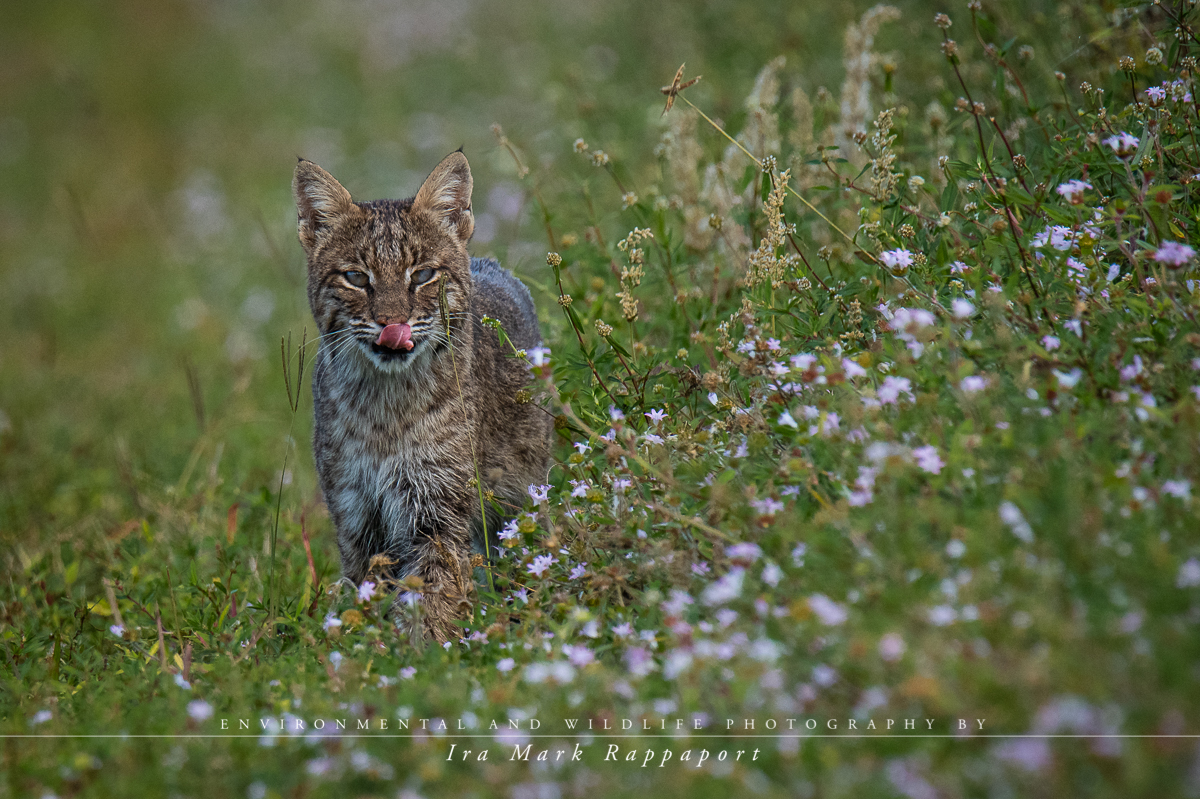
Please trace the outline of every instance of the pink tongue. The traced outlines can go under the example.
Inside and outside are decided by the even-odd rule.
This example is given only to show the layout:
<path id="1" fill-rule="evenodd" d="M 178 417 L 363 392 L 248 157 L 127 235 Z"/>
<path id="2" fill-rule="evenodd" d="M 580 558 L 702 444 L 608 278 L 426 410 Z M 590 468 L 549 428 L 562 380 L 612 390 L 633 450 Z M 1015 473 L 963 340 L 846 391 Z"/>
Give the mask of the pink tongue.
<path id="1" fill-rule="evenodd" d="M 394 350 L 402 349 L 411 350 L 414 346 L 411 340 L 411 327 L 407 324 L 390 324 L 383 329 L 376 343 Z"/>

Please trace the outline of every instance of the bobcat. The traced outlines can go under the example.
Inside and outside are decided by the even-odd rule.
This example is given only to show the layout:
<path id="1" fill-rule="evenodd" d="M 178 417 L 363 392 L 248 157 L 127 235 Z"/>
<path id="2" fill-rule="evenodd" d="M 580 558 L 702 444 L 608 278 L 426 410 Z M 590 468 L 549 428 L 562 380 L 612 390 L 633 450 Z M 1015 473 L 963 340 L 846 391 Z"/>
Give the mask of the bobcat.
<path id="1" fill-rule="evenodd" d="M 543 482 L 548 468 L 551 416 L 521 394 L 530 380 L 530 370 L 480 317 L 496 318 L 517 348 L 534 348 L 542 342 L 529 289 L 494 260 L 471 258 L 466 250 L 474 225 L 471 209 L 472 179 L 467 159 L 460 150 L 442 160 L 411 199 L 357 202 L 328 172 L 301 158 L 293 179 L 300 241 L 308 259 L 308 298 L 321 335 L 313 376 L 314 452 L 321 488 L 336 529 L 344 576 L 358 585 L 368 575 L 374 555 L 386 555 L 389 578 L 419 577 L 424 632 L 443 642 L 456 635 L 452 621 L 469 613 L 472 578 L 471 554 L 486 550 L 477 475 L 496 501 L 487 504 L 486 527 L 492 542 L 502 515 L 495 504 L 519 509 L 531 484 Z"/>

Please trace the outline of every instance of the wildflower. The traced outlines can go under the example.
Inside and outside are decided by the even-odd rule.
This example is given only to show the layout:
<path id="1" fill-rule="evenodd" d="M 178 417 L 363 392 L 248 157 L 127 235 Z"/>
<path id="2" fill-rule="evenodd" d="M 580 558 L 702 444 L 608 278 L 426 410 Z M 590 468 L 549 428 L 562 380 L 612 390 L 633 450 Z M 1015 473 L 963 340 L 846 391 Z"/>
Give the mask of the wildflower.
<path id="1" fill-rule="evenodd" d="M 325 618 L 323 624 L 323 628 L 327 633 L 332 629 L 336 629 L 341 627 L 343 623 L 339 618 L 332 613 L 329 613 Z"/>
<path id="2" fill-rule="evenodd" d="M 207 702 L 203 700 L 194 700 L 188 703 L 187 708 L 188 715 L 193 719 L 200 722 L 205 721 L 212 717 L 214 711 L 212 706 Z"/>
<path id="3" fill-rule="evenodd" d="M 703 561 L 700 561 L 692 564 L 690 568 L 693 574 L 703 577 L 709 573 L 711 569 L 708 563 Z"/>
<path id="4" fill-rule="evenodd" d="M 357 593 L 358 602 L 367 602 L 375 595 L 376 583 L 366 579 L 359 587 Z"/>
<path id="5" fill-rule="evenodd" d="M 633 627 L 628 621 L 615 626 L 611 629 L 615 635 L 619 637 L 629 637 L 633 635 Z"/>
<path id="6" fill-rule="evenodd" d="M 51 710 L 43 709 L 34 714 L 29 721 L 30 726 L 35 726 L 50 721 L 53 717 Z"/>
<path id="7" fill-rule="evenodd" d="M 647 649 L 639 647 L 630 647 L 625 654 L 625 658 L 626 665 L 631 675 L 637 677 L 643 677 L 653 671 L 655 667 L 654 660 Z"/>
<path id="8" fill-rule="evenodd" d="M 765 497 L 767 498 L 751 500 L 752 507 L 762 516 L 773 516 L 778 512 L 784 509 L 783 503 L 769 497 Z"/>
<path id="9" fill-rule="evenodd" d="M 945 626 L 950 624 L 957 619 L 957 613 L 954 608 L 948 605 L 940 605 L 929 609 L 927 617 L 929 622 L 936 626 Z"/>
<path id="10" fill-rule="evenodd" d="M 1119 157 L 1126 157 L 1132 155 L 1136 150 L 1140 142 L 1138 138 L 1126 132 L 1123 131 L 1118 134 L 1109 137 L 1101 142 L 1102 144 L 1110 146 Z"/>
<path id="11" fill-rule="evenodd" d="M 118 638 L 122 637 L 125 630 L 124 625 L 115 624 L 110 626 L 109 631 Z"/>
<path id="12" fill-rule="evenodd" d="M 1163 483 L 1162 488 L 1162 493 L 1172 496 L 1185 501 L 1190 500 L 1190 482 L 1186 480 L 1168 480 Z"/>
<path id="13" fill-rule="evenodd" d="M 818 593 L 810 596 L 807 601 L 808 606 L 821 623 L 827 626 L 838 626 L 844 623 L 848 618 L 848 612 L 845 607 L 823 594 Z"/>
<path id="14" fill-rule="evenodd" d="M 637 194 L 632 192 L 626 192 L 622 197 L 622 208 L 626 209 L 637 204 L 639 199 Z"/>
<path id="15" fill-rule="evenodd" d="M 548 485 L 530 485 L 528 488 L 528 493 L 535 503 L 539 503 L 546 502 L 548 498 L 548 493 L 551 487 Z"/>
<path id="16" fill-rule="evenodd" d="M 519 535 L 517 519 L 513 519 L 506 523 L 502 530 L 498 534 L 499 540 L 507 540 L 516 538 Z"/>
<path id="17" fill-rule="evenodd" d="M 939 474 L 941 469 L 946 464 L 942 460 L 935 446 L 930 445 L 914 449 L 912 453 L 918 465 L 923 471 L 933 474 Z"/>
<path id="18" fill-rule="evenodd" d="M 985 377 L 977 375 L 970 375 L 962 379 L 960 385 L 960 389 L 967 394 L 973 394 L 986 388 L 989 380 Z"/>
<path id="19" fill-rule="evenodd" d="M 192 686 L 183 676 L 180 672 L 174 675 L 174 681 L 176 685 L 185 690 L 191 690 Z"/>
<path id="20" fill-rule="evenodd" d="M 1077 337 L 1082 337 L 1082 324 L 1080 320 L 1076 319 L 1071 319 L 1063 322 L 1064 327 L 1074 333 Z"/>
<path id="21" fill-rule="evenodd" d="M 586 572 L 587 563 L 585 562 L 579 564 L 573 568 L 569 574 L 569 580 L 576 580 L 582 577 Z"/>
<path id="22" fill-rule="evenodd" d="M 1082 377 L 1083 373 L 1080 368 L 1076 368 L 1066 373 L 1058 370 L 1054 370 L 1054 374 L 1061 388 L 1069 389 L 1074 388 Z"/>
<path id="23" fill-rule="evenodd" d="M 747 542 L 730 545 L 726 550 L 726 554 L 733 563 L 743 566 L 748 566 L 753 563 L 761 556 L 762 552 L 759 546 L 753 543 Z M 782 509 L 782 503 L 777 503 L 780 510 Z"/>
<path id="24" fill-rule="evenodd" d="M 579 454 L 585 454 L 590 451 L 593 447 L 589 443 L 583 442 L 577 442 L 573 445 Z"/>
<path id="25" fill-rule="evenodd" d="M 1174 242 L 1166 242 L 1156 251 L 1153 257 L 1155 261 L 1177 269 L 1183 266 L 1195 257 L 1196 253 L 1192 247 Z"/>
<path id="26" fill-rule="evenodd" d="M 712 606 L 724 604 L 740 596 L 742 592 L 742 585 L 745 571 L 741 568 L 733 568 L 720 578 L 707 586 L 702 595 L 702 599 L 706 605 Z"/>
<path id="27" fill-rule="evenodd" d="M 911 382 L 908 378 L 888 376 L 877 391 L 877 398 L 883 404 L 897 403 L 901 394 L 906 394 L 911 402 L 915 400 L 911 387 Z"/>
<path id="28" fill-rule="evenodd" d="M 798 543 L 791 553 L 792 564 L 797 567 L 803 567 L 804 563 L 804 557 L 807 551 L 807 546 L 803 543 Z"/>
<path id="29" fill-rule="evenodd" d="M 651 411 L 644 414 L 651 422 L 656 424 L 661 423 L 666 416 L 666 412 L 658 409 L 651 409 Z"/>
<path id="30" fill-rule="evenodd" d="M 688 592 L 678 589 L 673 589 L 670 594 L 669 598 L 660 604 L 660 609 L 669 616 L 673 616 L 677 617 L 682 615 L 687 606 L 693 604 L 694 600 Z"/>
<path id="31" fill-rule="evenodd" d="M 417 669 L 411 665 L 400 669 L 398 673 L 399 678 L 407 680 L 411 679 L 415 676 Z"/>
<path id="32" fill-rule="evenodd" d="M 1013 764 L 1027 772 L 1040 772 L 1045 770 L 1050 766 L 1052 759 L 1052 753 L 1048 742 L 1044 739 L 1034 739 L 1014 739 L 1000 744 L 994 750 L 996 758 Z"/>
<path id="33" fill-rule="evenodd" d="M 936 316 L 930 311 L 923 309 L 902 308 L 896 309 L 890 326 L 895 329 L 905 331 L 918 330 L 936 324 Z"/>
<path id="34" fill-rule="evenodd" d="M 779 566 L 772 562 L 768 562 L 764 567 L 761 574 L 761 578 L 765 584 L 776 587 L 783 577 L 783 571 Z"/>
<path id="35" fill-rule="evenodd" d="M 714 392 L 709 392 L 707 396 L 708 401 L 713 405 L 716 406 L 719 400 L 718 395 Z"/>
<path id="36" fill-rule="evenodd" d="M 1166 93 L 1164 89 L 1160 87 L 1149 87 L 1144 91 L 1151 106 L 1159 106 L 1165 98 Z"/>
<path id="37" fill-rule="evenodd" d="M 778 420 L 778 424 L 788 426 L 798 430 L 798 424 L 794 418 L 787 410 L 783 411 Z"/>
<path id="38" fill-rule="evenodd" d="M 643 438 L 647 443 L 653 444 L 660 445 L 664 443 L 664 439 L 660 436 L 655 434 L 648 433 L 643 434 Z"/>
<path id="39" fill-rule="evenodd" d="M 908 269 L 913 264 L 913 256 L 911 252 L 905 249 L 896 249 L 894 250 L 886 251 L 880 254 L 880 260 L 887 269 L 895 276 L 902 276 L 907 273 Z"/>
<path id="40" fill-rule="evenodd" d="M 956 298 L 952 300 L 951 307 L 952 314 L 956 320 L 967 320 L 974 312 L 975 308 L 973 304 L 967 300 L 962 298 Z"/>
<path id="41" fill-rule="evenodd" d="M 532 366 L 539 367 L 545 366 L 549 361 L 549 357 L 552 351 L 547 347 L 540 346 L 527 350 L 527 356 Z"/>
<path id="42" fill-rule="evenodd" d="M 582 645 L 563 644 L 562 650 L 572 665 L 579 668 L 582 668 L 596 661 L 595 655 L 589 647 Z"/>
<path id="43" fill-rule="evenodd" d="M 1131 380 L 1142 373 L 1144 369 L 1143 362 L 1139 355 L 1134 354 L 1133 362 L 1121 368 L 1119 372 L 1121 380 L 1126 382 Z"/>
<path id="44" fill-rule="evenodd" d="M 330 663 L 336 672 L 339 668 L 345 657 L 341 653 L 337 651 L 330 652 L 329 659 Z"/>
<path id="45" fill-rule="evenodd" d="M 834 684 L 838 678 L 837 672 L 832 668 L 825 664 L 819 664 L 813 668 L 812 673 L 813 682 L 822 687 L 828 687 Z"/>
<path id="46" fill-rule="evenodd" d="M 888 633 L 881 637 L 878 649 L 881 658 L 887 662 L 894 662 L 900 659 L 906 651 L 906 645 L 902 637 L 896 633 Z"/>
<path id="47" fill-rule="evenodd" d="M 535 557 L 531 563 L 527 565 L 527 573 L 541 578 L 545 572 L 555 560 L 553 556 L 547 555 L 541 555 Z"/>
<path id="48" fill-rule="evenodd" d="M 1061 343 L 1058 337 L 1051 335 L 1046 335 L 1041 340 L 1043 345 L 1047 351 L 1052 351 L 1056 350 L 1060 347 Z"/>
<path id="49" fill-rule="evenodd" d="M 1001 519 L 1011 530 L 1018 539 L 1027 544 L 1032 543 L 1034 534 L 1032 529 L 1017 506 L 1011 502 L 1006 500 L 999 505 L 999 514 Z"/>
<path id="50" fill-rule="evenodd" d="M 857 377 L 865 376 L 867 373 L 866 369 L 853 360 L 845 357 L 842 361 L 842 368 L 847 379 L 853 379 Z"/>
<path id="51" fill-rule="evenodd" d="M 684 650 L 674 650 L 667 657 L 664 663 L 663 672 L 664 677 L 671 680 L 675 679 L 684 672 L 691 666 L 693 658 L 691 654 Z"/>
<path id="52" fill-rule="evenodd" d="M 965 544 L 960 539 L 952 539 L 946 546 L 945 551 L 948 556 L 955 559 L 962 557 L 966 550 Z M 970 476 L 965 473 L 971 471 L 973 475 L 973 470 L 965 469 L 964 476 Z"/>
<path id="53" fill-rule="evenodd" d="M 1091 184 L 1081 180 L 1073 179 L 1061 184 L 1057 188 L 1057 193 L 1064 197 L 1072 204 L 1077 205 L 1083 203 L 1083 194 L 1086 189 L 1094 188 Z"/>
<path id="54" fill-rule="evenodd" d="M 1193 557 L 1181 565 L 1177 577 L 1176 584 L 1178 588 L 1187 588 L 1200 586 L 1200 561 Z"/>

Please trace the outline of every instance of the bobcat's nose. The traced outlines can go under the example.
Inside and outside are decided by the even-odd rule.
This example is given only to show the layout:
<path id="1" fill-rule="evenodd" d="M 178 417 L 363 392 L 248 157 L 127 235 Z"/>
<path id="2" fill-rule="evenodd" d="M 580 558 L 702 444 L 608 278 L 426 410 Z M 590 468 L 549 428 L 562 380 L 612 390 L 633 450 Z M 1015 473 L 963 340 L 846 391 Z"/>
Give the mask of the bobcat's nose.
<path id="1" fill-rule="evenodd" d="M 384 327 L 375 344 L 395 350 L 412 350 L 414 345 L 411 339 L 411 327 L 406 323 L 399 324 L 389 324 Z"/>

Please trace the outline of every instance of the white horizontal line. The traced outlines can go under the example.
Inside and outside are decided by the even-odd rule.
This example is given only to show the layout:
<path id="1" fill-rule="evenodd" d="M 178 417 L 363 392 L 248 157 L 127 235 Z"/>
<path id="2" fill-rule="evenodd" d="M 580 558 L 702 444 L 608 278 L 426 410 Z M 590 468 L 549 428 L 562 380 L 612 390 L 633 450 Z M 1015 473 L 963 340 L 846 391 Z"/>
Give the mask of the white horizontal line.
<path id="1" fill-rule="evenodd" d="M 680 744 L 692 739 L 720 739 L 730 741 L 742 739 L 785 739 L 832 738 L 877 739 L 916 738 L 934 738 L 957 739 L 964 741 L 995 738 L 1012 739 L 1198 739 L 1200 734 L 927 734 L 901 732 L 889 734 L 778 734 L 720 735 L 712 734 L 683 736 L 676 738 L 663 735 L 654 736 L 629 733 L 590 734 L 591 739 L 634 738 Z M 353 738 L 416 738 L 413 734 L 342 732 L 307 729 L 296 733 L 217 734 L 192 733 L 174 734 L 0 734 L 0 739 L 11 738 L 37 739 L 78 738 L 262 738 L 302 739 L 310 737 L 310 733 L 319 733 L 312 738 L 330 737 Z M 586 731 L 570 731 L 560 734 L 521 734 L 521 738 L 578 738 L 586 736 Z M 495 734 L 447 734 L 424 736 L 433 739 L 468 738 L 498 739 Z M 503 746 L 510 742 L 496 741 Z"/>

